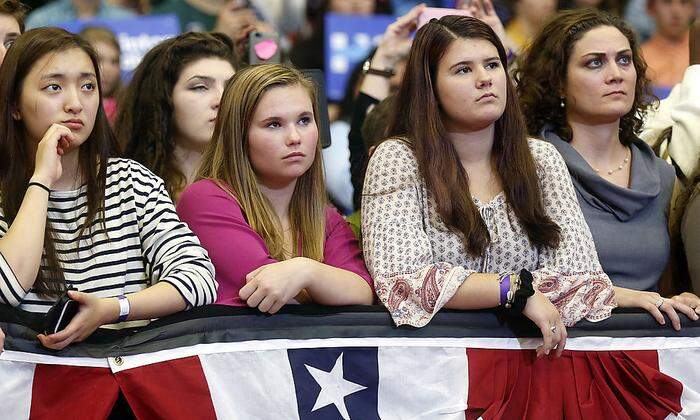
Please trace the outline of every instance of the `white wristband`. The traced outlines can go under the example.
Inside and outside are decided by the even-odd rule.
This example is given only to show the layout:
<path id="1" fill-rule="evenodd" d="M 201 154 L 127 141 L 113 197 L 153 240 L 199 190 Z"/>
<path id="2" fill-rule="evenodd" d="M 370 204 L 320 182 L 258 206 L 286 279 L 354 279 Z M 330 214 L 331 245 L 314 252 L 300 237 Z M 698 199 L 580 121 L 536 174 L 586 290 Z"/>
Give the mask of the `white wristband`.
<path id="1" fill-rule="evenodd" d="M 130 303 L 128 299 L 125 295 L 121 295 L 116 299 L 118 299 L 120 310 L 119 318 L 118 318 L 117 322 L 123 322 L 127 320 L 128 316 L 130 313 Z"/>

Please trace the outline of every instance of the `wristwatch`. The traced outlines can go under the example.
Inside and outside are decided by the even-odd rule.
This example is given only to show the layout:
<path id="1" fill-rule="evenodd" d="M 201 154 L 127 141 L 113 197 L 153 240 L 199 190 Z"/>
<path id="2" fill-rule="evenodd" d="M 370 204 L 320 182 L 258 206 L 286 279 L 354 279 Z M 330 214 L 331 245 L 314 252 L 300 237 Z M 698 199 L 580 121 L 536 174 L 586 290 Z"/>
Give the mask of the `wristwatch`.
<path id="1" fill-rule="evenodd" d="M 390 78 L 395 75 L 395 71 L 392 69 L 386 69 L 382 70 L 373 68 L 371 66 L 371 60 L 367 59 L 364 63 L 362 69 L 363 74 L 371 74 L 380 76 Z"/>

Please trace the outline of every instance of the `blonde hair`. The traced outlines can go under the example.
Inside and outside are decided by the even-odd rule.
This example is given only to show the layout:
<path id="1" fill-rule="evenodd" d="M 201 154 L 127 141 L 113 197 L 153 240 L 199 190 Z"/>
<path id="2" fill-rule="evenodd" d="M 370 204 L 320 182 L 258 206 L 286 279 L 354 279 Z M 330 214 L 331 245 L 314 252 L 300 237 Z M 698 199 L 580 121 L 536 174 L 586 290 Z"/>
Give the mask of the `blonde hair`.
<path id="1" fill-rule="evenodd" d="M 263 94 L 274 87 L 299 85 L 308 91 L 313 106 L 314 118 L 317 122 L 316 92 L 314 83 L 296 69 L 280 64 L 264 64 L 246 68 L 238 72 L 228 81 L 224 90 L 212 139 L 202 159 L 196 179 L 212 179 L 236 198 L 250 225 L 263 239 L 272 257 L 279 260 L 284 260 L 284 234 L 280 221 L 270 203 L 259 187 L 258 178 L 250 162 L 248 140 L 248 134 L 254 113 Z M 289 214 L 294 247 L 293 254 L 298 256 L 301 245 L 301 255 L 319 261 L 323 261 L 323 247 L 325 236 L 325 209 L 327 202 L 324 184 L 320 142 L 317 142 L 313 164 L 297 181 L 290 204 Z"/>

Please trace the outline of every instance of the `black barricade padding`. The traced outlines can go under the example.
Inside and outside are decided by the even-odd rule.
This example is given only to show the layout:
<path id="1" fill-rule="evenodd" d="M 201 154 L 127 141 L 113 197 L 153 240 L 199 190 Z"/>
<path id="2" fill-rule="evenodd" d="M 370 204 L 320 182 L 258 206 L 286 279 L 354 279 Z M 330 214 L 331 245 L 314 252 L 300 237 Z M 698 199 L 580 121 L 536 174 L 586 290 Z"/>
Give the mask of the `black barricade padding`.
<path id="1" fill-rule="evenodd" d="M 438 313 L 428 325 L 422 328 L 402 327 L 397 328 L 384 308 L 380 306 L 325 307 L 313 305 L 288 305 L 275 315 L 262 314 L 255 309 L 213 305 L 198 308 L 159 319 L 144 327 L 136 329 L 112 330 L 99 329 L 83 343 L 72 344 L 60 352 L 44 349 L 35 338 L 43 315 L 30 313 L 0 305 L 0 326 L 7 334 L 5 349 L 71 357 L 102 357 L 130 355 L 198 344 L 237 342 L 252 340 L 393 337 L 424 338 L 459 338 L 466 337 L 481 338 L 540 337 L 540 331 L 526 318 L 509 318 L 495 311 L 459 311 L 445 310 Z M 700 322 L 691 321 L 681 315 L 683 329 L 678 332 L 672 329 L 669 322 L 664 326 L 659 325 L 648 313 L 628 310 L 616 310 L 611 318 L 595 323 L 583 321 L 568 329 L 569 337 L 599 336 L 608 337 L 700 337 Z"/>

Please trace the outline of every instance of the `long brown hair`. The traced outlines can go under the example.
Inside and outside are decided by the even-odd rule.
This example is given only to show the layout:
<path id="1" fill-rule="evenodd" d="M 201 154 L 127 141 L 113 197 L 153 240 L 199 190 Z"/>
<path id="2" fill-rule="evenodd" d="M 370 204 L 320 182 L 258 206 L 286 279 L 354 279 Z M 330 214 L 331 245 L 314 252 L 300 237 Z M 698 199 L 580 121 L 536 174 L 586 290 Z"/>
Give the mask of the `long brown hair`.
<path id="1" fill-rule="evenodd" d="M 414 151 L 420 171 L 429 192 L 434 197 L 440 217 L 450 230 L 461 235 L 465 247 L 472 255 L 481 255 L 491 240 L 485 224 L 472 200 L 468 182 L 468 176 L 461 164 L 454 146 L 448 141 L 436 90 L 438 65 L 451 43 L 460 38 L 473 38 L 486 40 L 497 48 L 502 68 L 507 68 L 507 56 L 503 46 L 491 28 L 479 20 L 471 17 L 446 16 L 438 20 L 432 20 L 417 32 L 409 56 L 405 74 L 396 99 L 397 106 L 388 130 L 389 137 L 406 137 Z M 505 196 L 526 232 L 531 242 L 538 246 L 557 247 L 560 236 L 560 229 L 546 214 L 542 200 L 536 165 L 530 151 L 524 125 L 512 82 L 507 76 L 507 98 L 504 112 L 496 122 L 492 155 L 495 168 L 503 185 Z"/>
<path id="2" fill-rule="evenodd" d="M 573 133 L 566 118 L 566 109 L 560 106 L 560 91 L 564 93 L 569 59 L 575 45 L 588 31 L 601 26 L 610 26 L 619 30 L 628 40 L 632 53 L 632 60 L 637 74 L 634 103 L 631 110 L 620 119 L 620 131 L 619 136 L 621 143 L 628 145 L 635 140 L 642 127 L 644 113 L 649 106 L 651 100 L 655 99 L 650 90 L 650 82 L 646 75 L 647 67 L 633 31 L 623 20 L 611 14 L 593 9 L 567 10 L 554 16 L 537 35 L 525 50 L 518 58 L 515 76 L 517 83 L 517 90 L 529 133 L 537 137 L 545 126 L 551 127 L 557 135 L 566 141 L 571 141 Z"/>
<path id="3" fill-rule="evenodd" d="M 284 260 L 284 236 L 281 224 L 271 204 L 259 187 L 258 178 L 250 162 L 248 136 L 250 125 L 257 106 L 264 93 L 275 87 L 300 85 L 308 91 L 313 106 L 314 120 L 318 121 L 315 85 L 295 68 L 277 64 L 264 64 L 249 67 L 236 73 L 227 83 L 222 98 L 213 137 L 202 159 L 197 179 L 212 179 L 234 196 L 241 207 L 249 224 L 263 239 L 272 257 L 279 260 Z M 322 262 L 325 234 L 325 209 L 327 202 L 324 183 L 320 141 L 318 142 L 312 165 L 297 181 L 290 205 L 289 213 L 293 244 L 301 246 L 301 255 Z M 297 248 L 293 254 L 299 254 Z"/>
<path id="4" fill-rule="evenodd" d="M 39 28 L 27 32 L 19 37 L 8 51 L 0 70 L 0 134 L 0 190 L 4 215 L 9 226 L 13 221 L 19 210 L 30 178 L 35 168 L 36 144 L 30 144 L 24 133 L 22 121 L 16 121 L 11 114 L 19 100 L 24 80 L 36 62 L 48 54 L 60 54 L 65 51 L 76 48 L 86 53 L 92 62 L 99 86 L 100 76 L 97 55 L 89 43 L 78 36 L 57 28 Z M 79 149 L 79 168 L 82 179 L 87 183 L 87 212 L 78 237 L 98 218 L 104 223 L 104 203 L 107 167 L 108 159 L 115 154 L 116 142 L 108 123 L 100 97 L 94 128 L 89 136 Z M 39 294 L 54 295 L 64 289 L 65 281 L 60 262 L 57 256 L 51 229 L 51 223 L 47 221 L 44 239 L 44 256 L 46 263 L 43 270 L 39 271 L 33 289 Z"/>
<path id="5" fill-rule="evenodd" d="M 174 201 L 186 185 L 186 177 L 177 165 L 174 156 L 175 145 L 173 137 L 173 115 L 174 109 L 172 93 L 183 69 L 188 65 L 200 59 L 214 57 L 230 62 L 235 70 L 237 63 L 232 42 L 226 35 L 215 33 L 199 33 L 189 32 L 161 42 L 148 52 L 137 67 L 131 81 L 118 102 L 118 110 L 114 126 L 119 143 L 125 148 L 125 157 L 138 161 L 164 180 L 166 189 Z"/>

